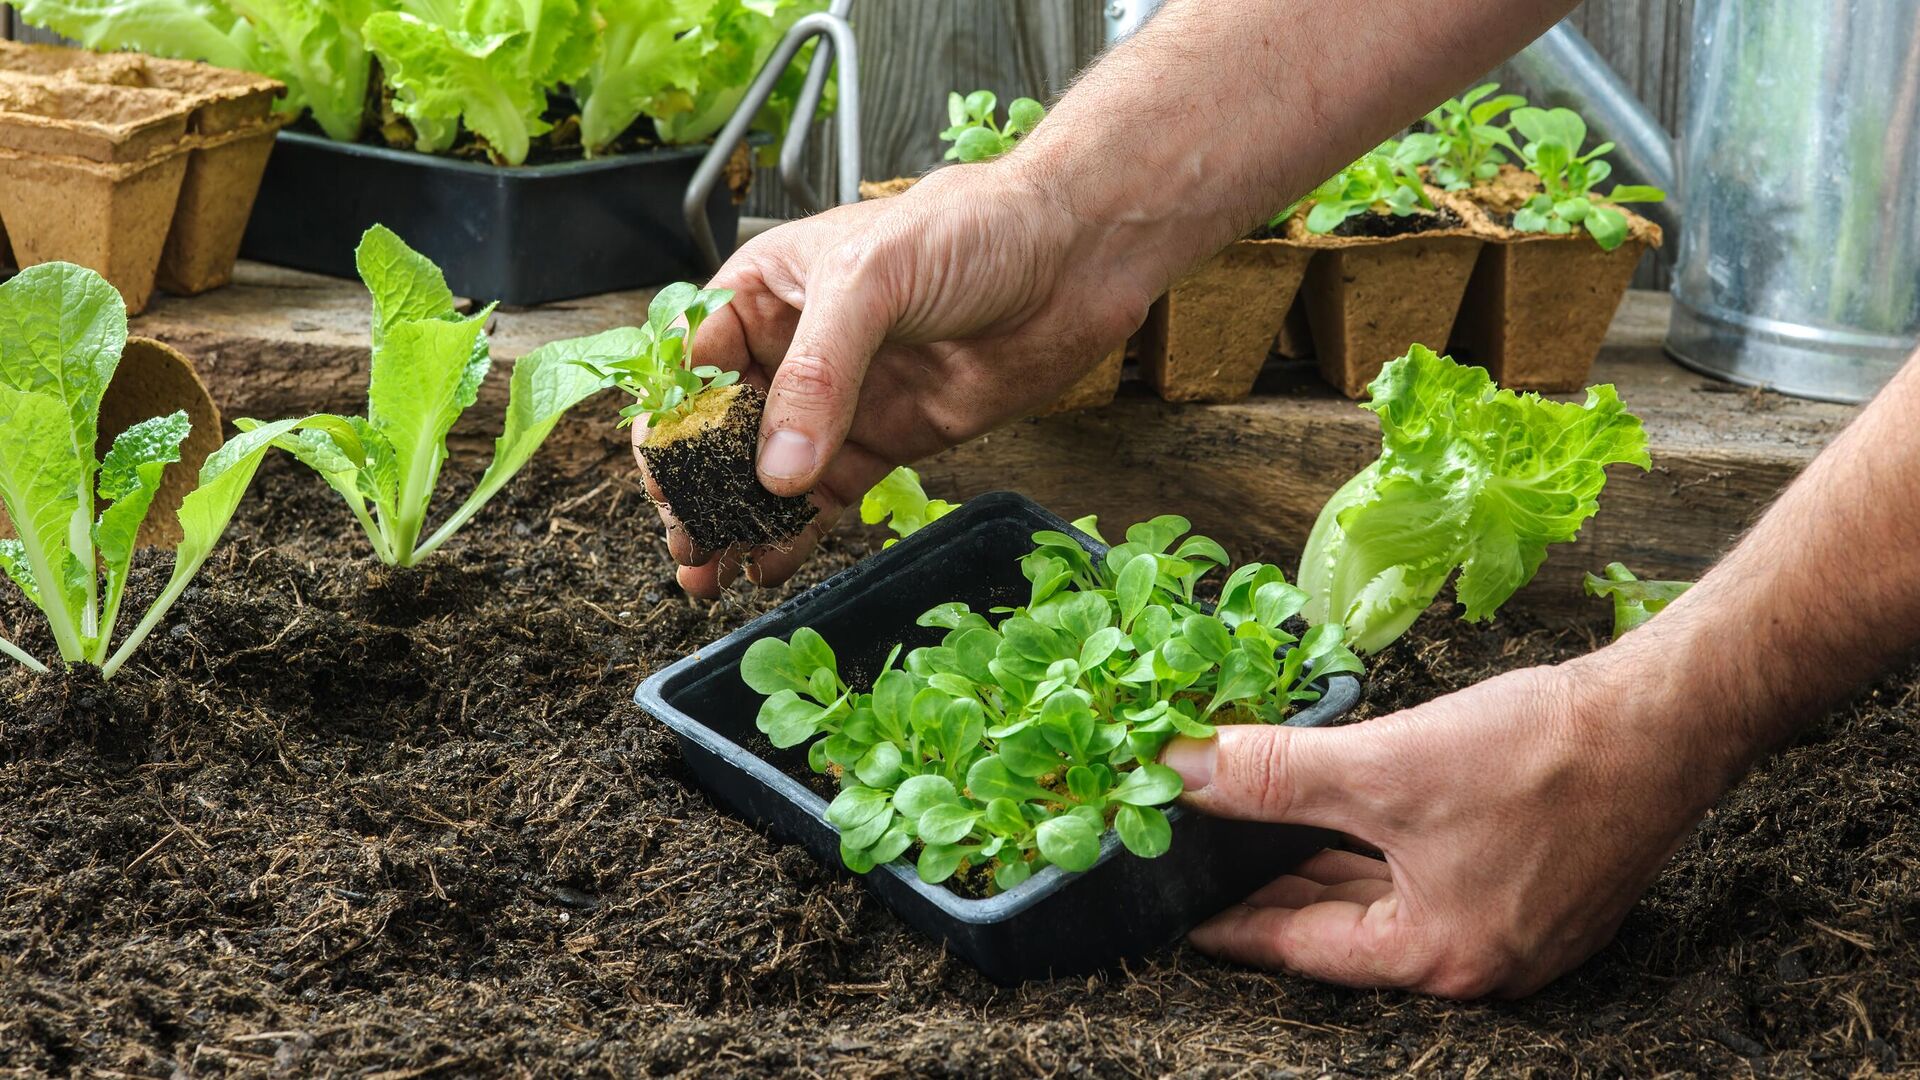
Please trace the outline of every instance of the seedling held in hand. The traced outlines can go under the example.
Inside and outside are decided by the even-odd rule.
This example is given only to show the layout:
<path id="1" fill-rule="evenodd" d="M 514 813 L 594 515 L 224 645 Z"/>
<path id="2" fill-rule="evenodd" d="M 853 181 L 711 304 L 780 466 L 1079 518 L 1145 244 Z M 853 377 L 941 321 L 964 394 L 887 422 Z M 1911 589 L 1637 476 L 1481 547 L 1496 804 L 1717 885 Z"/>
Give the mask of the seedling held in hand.
<path id="1" fill-rule="evenodd" d="M 1585 122 L 1571 109 L 1519 108 L 1512 113 L 1513 125 L 1526 140 L 1520 151 L 1527 169 L 1539 179 L 1544 189 L 1513 215 L 1514 230 L 1564 235 L 1583 227 L 1604 250 L 1612 251 L 1628 238 L 1628 220 L 1615 204 L 1661 202 L 1666 194 L 1655 186 L 1617 185 L 1603 198 L 1592 190 L 1610 175 L 1611 167 L 1603 158 L 1615 145 L 1607 141 L 1583 153 L 1579 152 L 1587 133 Z"/>
<path id="2" fill-rule="evenodd" d="M 996 97 L 991 91 L 977 90 L 963 97 L 957 92 L 950 92 L 948 100 L 949 126 L 939 134 L 942 140 L 954 143 L 945 153 L 944 159 L 970 163 L 992 160 L 1010 151 L 1019 138 L 1032 130 L 1044 117 L 1045 109 L 1037 100 L 1024 97 L 1017 98 L 1008 105 L 1006 123 L 1003 127 L 995 123 Z"/>

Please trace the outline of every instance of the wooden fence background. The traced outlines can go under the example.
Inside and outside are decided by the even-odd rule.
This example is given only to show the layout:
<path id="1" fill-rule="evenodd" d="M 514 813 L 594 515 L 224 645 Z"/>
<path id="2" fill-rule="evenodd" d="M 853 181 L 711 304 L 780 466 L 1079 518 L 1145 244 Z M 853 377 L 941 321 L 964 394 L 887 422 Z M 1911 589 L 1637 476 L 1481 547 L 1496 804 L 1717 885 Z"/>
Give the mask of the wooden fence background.
<path id="1" fill-rule="evenodd" d="M 1004 101 L 1023 94 L 1048 101 L 1063 92 L 1075 73 L 1103 48 L 1102 0 L 856 0 L 852 15 L 861 56 L 863 172 L 868 179 L 917 174 L 939 163 L 944 147 L 936 133 L 945 126 L 945 93 L 950 89 L 990 88 Z M 1585 0 L 1572 16 L 1576 25 L 1669 128 L 1674 127 L 1684 84 L 1693 0 Z M 771 170 L 762 170 L 746 210 L 753 215 L 784 217 L 799 213 Z M 809 174 L 815 191 L 832 191 L 830 119 L 815 132 L 808 152 Z M 0 27 L 23 39 L 43 36 L 9 17 L 0 19 Z M 1663 275 L 1643 267 L 1641 284 L 1665 284 Z M 1525 93 L 1526 88 L 1504 71 L 1493 76 Z"/>

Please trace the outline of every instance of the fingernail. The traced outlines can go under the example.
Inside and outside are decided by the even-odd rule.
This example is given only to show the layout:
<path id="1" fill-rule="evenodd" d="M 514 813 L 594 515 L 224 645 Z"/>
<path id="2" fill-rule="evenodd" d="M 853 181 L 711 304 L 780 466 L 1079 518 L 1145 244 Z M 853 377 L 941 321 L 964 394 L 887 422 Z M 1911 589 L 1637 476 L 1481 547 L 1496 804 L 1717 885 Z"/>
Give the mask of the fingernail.
<path id="1" fill-rule="evenodd" d="M 1202 740 L 1179 736 L 1170 742 L 1161 754 L 1161 763 L 1180 774 L 1188 793 L 1207 787 L 1214 773 L 1217 756 L 1217 741 L 1213 739 Z"/>
<path id="2" fill-rule="evenodd" d="M 759 459 L 759 469 L 766 476 L 774 479 L 789 480 L 804 477 L 813 471 L 816 458 L 813 442 L 804 435 L 789 429 L 780 429 L 772 433 L 764 440 Z"/>

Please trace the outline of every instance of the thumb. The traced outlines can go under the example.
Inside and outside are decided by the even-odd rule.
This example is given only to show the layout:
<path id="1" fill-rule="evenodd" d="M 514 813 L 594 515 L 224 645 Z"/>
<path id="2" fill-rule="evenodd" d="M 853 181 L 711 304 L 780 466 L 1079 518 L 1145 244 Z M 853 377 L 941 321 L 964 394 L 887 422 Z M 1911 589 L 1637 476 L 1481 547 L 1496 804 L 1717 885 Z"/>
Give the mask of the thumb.
<path id="1" fill-rule="evenodd" d="M 786 355 L 772 376 L 762 426 L 758 465 L 761 484 L 777 495 L 801 495 L 813 489 L 827 465 L 840 448 L 852 423 L 862 382 L 873 355 L 885 339 L 893 320 L 879 289 L 860 285 L 860 275 L 815 274 Z"/>
<path id="2" fill-rule="evenodd" d="M 1319 730 L 1260 724 L 1220 726 L 1212 739 L 1175 738 L 1162 753 L 1161 762 L 1180 774 L 1185 784 L 1184 803 L 1211 815 L 1236 819 L 1311 825 L 1351 833 L 1369 833 L 1373 822 L 1357 821 L 1362 811 L 1354 794 L 1367 767 L 1356 759 L 1359 740 L 1369 737 L 1359 728 Z"/>

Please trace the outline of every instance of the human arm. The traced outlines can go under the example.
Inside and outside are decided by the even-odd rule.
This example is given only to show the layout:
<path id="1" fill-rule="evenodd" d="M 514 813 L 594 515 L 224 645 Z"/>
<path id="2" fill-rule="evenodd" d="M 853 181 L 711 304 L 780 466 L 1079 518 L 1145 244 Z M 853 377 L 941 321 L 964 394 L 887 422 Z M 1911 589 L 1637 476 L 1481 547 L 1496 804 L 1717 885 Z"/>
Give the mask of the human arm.
<path id="1" fill-rule="evenodd" d="M 994 162 L 939 169 L 903 196 L 834 210 L 771 230 L 739 250 L 712 282 L 737 294 L 732 304 L 702 325 L 694 348 L 702 362 L 744 370 L 747 379 L 770 388 L 759 457 L 762 483 L 777 494 L 813 493 L 820 517 L 792 546 L 752 553 L 751 577 L 765 584 L 786 579 L 845 508 L 890 469 L 971 438 L 1052 401 L 1102 354 L 1123 343 L 1170 281 L 1529 41 L 1572 6 L 1571 0 L 1378 0 L 1363 19 L 1334 16 L 1330 5 L 1288 0 L 1228 4 L 1170 0 L 1149 23 L 1093 66 L 1010 155 Z M 697 552 L 669 519 L 670 544 L 688 591 L 712 596 L 738 572 L 744 552 Z"/>
<path id="2" fill-rule="evenodd" d="M 1731 553 L 1665 611 L 1621 640 L 1569 663 L 1514 672 L 1394 715 L 1339 729 L 1223 728 L 1217 741 L 1177 741 L 1163 758 L 1189 781 L 1188 803 L 1218 815 L 1324 825 L 1380 850 L 1384 860 L 1346 852 L 1325 853 L 1194 932 L 1195 946 L 1227 957 L 1349 984 L 1400 986 L 1452 996 L 1531 993 L 1603 946 L 1699 818 L 1758 758 L 1861 683 L 1920 646 L 1920 550 L 1911 521 L 1920 500 L 1920 359 L 1914 359 L 1786 491 Z"/>

